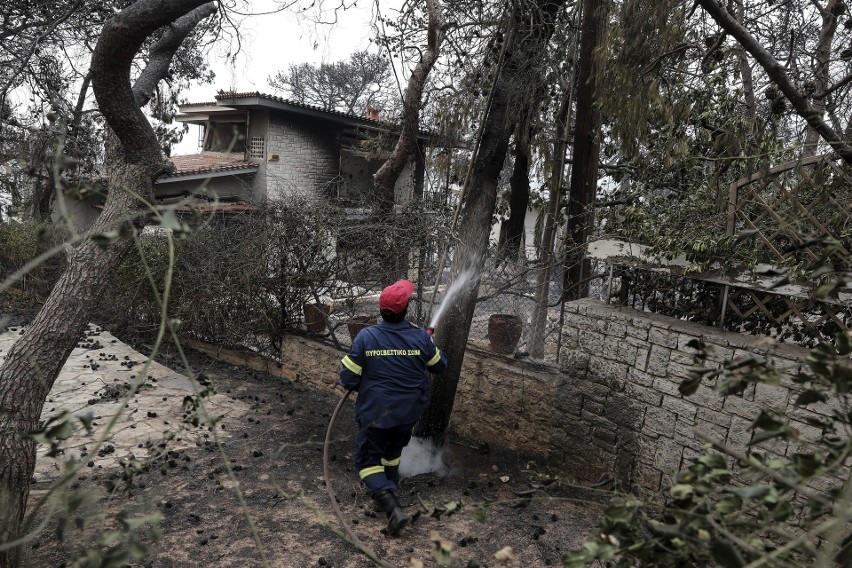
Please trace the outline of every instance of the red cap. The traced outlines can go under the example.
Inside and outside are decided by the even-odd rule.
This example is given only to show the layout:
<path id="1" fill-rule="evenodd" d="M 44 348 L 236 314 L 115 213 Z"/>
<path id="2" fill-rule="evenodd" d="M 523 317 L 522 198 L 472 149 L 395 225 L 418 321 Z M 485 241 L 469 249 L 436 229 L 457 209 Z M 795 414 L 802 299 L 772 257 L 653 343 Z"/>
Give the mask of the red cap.
<path id="1" fill-rule="evenodd" d="M 414 290 L 413 284 L 410 281 L 402 279 L 383 289 L 379 299 L 379 306 L 381 310 L 388 310 L 394 313 L 400 313 L 406 308 Z"/>

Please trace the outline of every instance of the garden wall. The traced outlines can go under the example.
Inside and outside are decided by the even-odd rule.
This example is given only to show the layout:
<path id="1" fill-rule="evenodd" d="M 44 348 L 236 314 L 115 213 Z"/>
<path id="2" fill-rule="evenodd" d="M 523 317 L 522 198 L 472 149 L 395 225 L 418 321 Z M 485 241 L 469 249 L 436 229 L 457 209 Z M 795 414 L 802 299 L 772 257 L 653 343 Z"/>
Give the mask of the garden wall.
<path id="1" fill-rule="evenodd" d="M 566 305 L 560 369 L 495 354 L 473 347 L 466 354 L 451 425 L 452 432 L 470 440 L 514 449 L 537 456 L 569 475 L 586 482 L 611 480 L 621 487 L 643 494 L 655 493 L 671 481 L 673 475 L 701 451 L 703 444 L 694 434 L 697 429 L 742 452 L 750 441 L 749 425 L 763 407 L 788 413 L 803 442 L 817 440 L 821 432 L 803 421 L 809 413 L 826 414 L 831 410 L 824 404 L 812 404 L 806 410 L 792 407 L 793 382 L 789 378 L 799 371 L 807 351 L 793 346 L 756 346 L 754 337 L 724 332 L 665 317 L 583 299 Z M 784 376 L 780 386 L 750 385 L 741 396 L 722 397 L 703 384 L 693 396 L 684 399 L 677 390 L 696 352 L 686 344 L 699 337 L 708 347 L 707 365 L 717 365 L 740 355 L 757 352 L 765 355 Z M 297 336 L 287 336 L 282 352 L 283 365 L 277 375 L 330 391 L 334 389 L 341 352 L 328 345 Z M 774 441 L 767 449 L 781 456 L 792 450 L 786 442 Z"/>

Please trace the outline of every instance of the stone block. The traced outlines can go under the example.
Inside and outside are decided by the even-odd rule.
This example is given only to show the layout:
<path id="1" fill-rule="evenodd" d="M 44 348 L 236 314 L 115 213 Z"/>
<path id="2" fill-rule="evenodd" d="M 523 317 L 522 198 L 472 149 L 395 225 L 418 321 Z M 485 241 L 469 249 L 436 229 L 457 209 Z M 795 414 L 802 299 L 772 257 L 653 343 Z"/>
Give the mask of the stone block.
<path id="1" fill-rule="evenodd" d="M 637 339 L 643 342 L 648 342 L 648 335 L 649 327 L 637 327 L 634 323 L 630 323 L 632 324 L 627 325 L 625 331 L 627 337 Z"/>
<path id="2" fill-rule="evenodd" d="M 586 352 L 574 349 L 568 349 L 563 351 L 560 363 L 560 370 L 574 378 L 581 379 L 586 377 L 588 370 L 591 356 Z"/>
<path id="3" fill-rule="evenodd" d="M 634 466 L 633 475 L 633 484 L 653 492 L 657 492 L 661 487 L 661 472 L 652 466 L 637 462 Z"/>
<path id="4" fill-rule="evenodd" d="M 632 362 L 632 366 L 641 371 L 647 371 L 648 364 L 650 356 L 650 347 L 647 345 L 636 346 L 636 355 L 634 361 Z M 631 364 L 630 360 L 625 362 Z M 629 337 L 628 342 L 629 344 Z"/>
<path id="5" fill-rule="evenodd" d="M 591 358 L 589 362 L 589 379 L 596 382 L 611 380 L 622 380 L 627 378 L 628 366 L 627 364 L 609 360 L 597 358 Z"/>
<path id="6" fill-rule="evenodd" d="M 707 360 L 716 363 L 723 363 L 730 360 L 734 357 L 735 350 L 729 347 L 713 343 L 707 345 L 706 349 L 707 355 Z"/>
<path id="7" fill-rule="evenodd" d="M 697 413 L 697 409 L 696 405 L 689 401 L 681 398 L 668 395 L 664 395 L 661 407 L 671 411 L 678 415 L 680 422 L 684 421 L 690 424 L 694 422 Z"/>
<path id="8" fill-rule="evenodd" d="M 593 400 L 589 398 L 584 398 L 583 401 L 582 410 L 593 414 L 599 416 L 604 416 L 604 404 Z"/>
<path id="9" fill-rule="evenodd" d="M 657 442 L 654 458 L 654 466 L 665 475 L 672 476 L 681 469 L 683 451 L 683 447 L 679 443 L 672 439 L 666 438 L 660 438 Z"/>
<path id="10" fill-rule="evenodd" d="M 613 457 L 615 453 L 615 445 L 617 438 L 615 431 L 597 426 L 593 429 L 592 434 L 593 438 L 603 443 L 605 449 L 611 449 Z"/>
<path id="11" fill-rule="evenodd" d="M 758 383 L 755 387 L 754 401 L 764 407 L 770 408 L 783 413 L 787 406 L 790 395 L 790 390 L 779 385 L 773 385 Z"/>
<path id="12" fill-rule="evenodd" d="M 696 365 L 692 354 L 685 352 L 681 350 L 677 350 L 671 352 L 671 361 L 678 364 L 689 367 Z"/>
<path id="13" fill-rule="evenodd" d="M 751 439 L 752 434 L 750 430 L 751 421 L 733 415 L 731 419 L 731 424 L 728 430 L 728 434 L 726 439 L 726 443 L 738 451 L 745 451 Z"/>
<path id="14" fill-rule="evenodd" d="M 643 405 L 624 398 L 620 397 L 608 399 L 604 409 L 604 415 L 608 420 L 617 425 L 629 429 L 634 432 L 641 428 L 645 410 Z"/>
<path id="15" fill-rule="evenodd" d="M 677 334 L 655 326 L 650 329 L 648 340 L 653 344 L 672 349 L 677 349 L 678 347 Z"/>
<path id="16" fill-rule="evenodd" d="M 626 337 L 627 333 L 627 326 L 623 323 L 616 321 L 609 321 L 606 328 L 606 333 L 611 337 L 618 338 L 622 338 Z"/>
<path id="17" fill-rule="evenodd" d="M 667 394 L 671 396 L 680 396 L 679 388 L 680 380 L 668 377 L 663 377 L 661 378 L 656 378 L 653 384 L 653 388 L 659 391 L 659 392 Z"/>
<path id="18" fill-rule="evenodd" d="M 686 398 L 698 406 L 717 411 L 722 410 L 724 402 L 724 397 L 705 384 L 700 384 L 696 392 Z"/>
<path id="19" fill-rule="evenodd" d="M 819 441 L 822 436 L 822 431 L 821 429 L 806 423 L 793 420 L 790 421 L 790 426 L 799 432 L 799 440 L 809 444 L 813 444 Z"/>
<path id="20" fill-rule="evenodd" d="M 647 372 L 652 375 L 662 377 L 667 376 L 668 372 L 668 367 L 671 353 L 671 349 L 658 345 L 652 345 L 648 359 Z"/>
<path id="21" fill-rule="evenodd" d="M 716 424 L 726 428 L 730 426 L 732 420 L 731 416 L 720 411 L 707 408 L 698 407 L 696 419 L 702 420 Z"/>
<path id="22" fill-rule="evenodd" d="M 665 436 L 672 436 L 673 433 L 676 416 L 673 412 L 657 407 L 647 407 L 643 425 L 643 430 L 650 431 Z"/>
<path id="23" fill-rule="evenodd" d="M 656 378 L 644 371 L 634 368 L 628 368 L 627 378 L 627 382 L 637 384 L 648 387 L 652 387 Z"/>
<path id="24" fill-rule="evenodd" d="M 760 411 L 759 405 L 736 395 L 728 395 L 724 401 L 724 411 L 748 420 L 753 421 L 758 415 Z"/>
<path id="25" fill-rule="evenodd" d="M 608 323 L 605 319 L 600 319 L 596 317 L 588 317 L 583 327 L 587 330 L 599 333 L 605 335 Z"/>
<path id="26" fill-rule="evenodd" d="M 727 439 L 728 431 L 727 427 L 697 417 L 695 423 L 692 427 L 693 431 L 699 431 L 704 433 L 719 441 L 723 441 Z"/>
<path id="27" fill-rule="evenodd" d="M 638 348 L 622 340 L 618 342 L 615 358 L 618 361 L 623 362 L 628 365 L 634 365 L 637 358 Z"/>
<path id="28" fill-rule="evenodd" d="M 704 340 L 702 335 L 697 335 L 686 333 L 677 333 L 677 349 L 691 356 L 696 353 L 696 349 L 687 345 L 693 340 L 697 340 L 703 342 Z"/>
<path id="29" fill-rule="evenodd" d="M 596 354 L 601 352 L 603 348 L 605 336 L 604 334 L 586 329 L 580 329 L 579 334 L 579 342 L 580 348 L 590 353 Z"/>
<path id="30" fill-rule="evenodd" d="M 636 401 L 653 406 L 660 406 L 663 396 L 663 394 L 656 390 L 628 381 L 625 390 L 625 394 L 630 398 Z"/>

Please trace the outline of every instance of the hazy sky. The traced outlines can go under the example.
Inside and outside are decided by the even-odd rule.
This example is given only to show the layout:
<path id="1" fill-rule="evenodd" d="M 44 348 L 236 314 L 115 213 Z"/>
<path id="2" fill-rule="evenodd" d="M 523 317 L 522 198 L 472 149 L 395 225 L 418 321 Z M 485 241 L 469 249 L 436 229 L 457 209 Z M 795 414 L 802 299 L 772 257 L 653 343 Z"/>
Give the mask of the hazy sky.
<path id="1" fill-rule="evenodd" d="M 266 13 L 275 9 L 276 4 L 270 0 L 251 1 L 252 16 L 232 16 L 237 20 L 242 39 L 242 50 L 233 66 L 229 63 L 227 53 L 237 45 L 233 42 L 220 41 L 209 55 L 209 62 L 217 77 L 210 85 L 193 85 L 183 96 L 190 102 L 212 101 L 218 90 L 273 92 L 267 81 L 268 77 L 286 68 L 292 63 L 335 61 L 347 58 L 350 53 L 370 47 L 369 39 L 373 34 L 371 21 L 375 7 L 372 3 L 362 0 L 352 7 L 338 11 L 336 25 L 315 24 L 311 19 L 320 16 L 325 20 L 332 20 L 333 14 L 309 13 L 306 18 L 289 11 Z M 180 144 L 173 150 L 174 155 L 198 152 L 199 127 L 190 125 L 190 129 Z M 400 5 L 400 1 L 382 2 L 385 17 L 396 14 L 388 6 Z"/>

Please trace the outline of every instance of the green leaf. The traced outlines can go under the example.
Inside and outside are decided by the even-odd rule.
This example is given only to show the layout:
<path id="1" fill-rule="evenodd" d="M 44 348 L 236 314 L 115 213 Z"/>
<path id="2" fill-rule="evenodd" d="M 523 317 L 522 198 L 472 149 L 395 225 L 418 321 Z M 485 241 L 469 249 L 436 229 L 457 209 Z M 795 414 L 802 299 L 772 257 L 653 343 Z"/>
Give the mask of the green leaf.
<path id="1" fill-rule="evenodd" d="M 839 280 L 832 280 L 823 284 L 818 287 L 814 294 L 815 299 L 822 300 L 829 298 L 835 291 L 841 283 Z"/>
<path id="2" fill-rule="evenodd" d="M 726 468 L 726 464 L 724 458 L 719 454 L 707 454 L 698 459 L 698 462 L 706 466 L 711 469 L 721 469 Z"/>
<path id="3" fill-rule="evenodd" d="M 471 515 L 474 521 L 481 523 L 485 523 L 486 519 L 486 509 L 481 506 L 477 506 L 471 511 Z"/>
<path id="4" fill-rule="evenodd" d="M 110 230 L 99 234 L 93 235 L 91 238 L 93 242 L 101 248 L 105 250 L 113 243 L 117 241 L 121 236 L 120 232 L 117 230 Z"/>
<path id="5" fill-rule="evenodd" d="M 691 498 L 694 494 L 695 490 L 693 486 L 684 484 L 678 484 L 673 486 L 668 490 L 673 499 L 681 501 Z"/>
<path id="6" fill-rule="evenodd" d="M 852 368 L 844 364 L 837 363 L 833 365 L 831 369 L 832 371 L 828 377 L 829 381 L 834 385 L 839 394 L 844 394 L 852 390 Z"/>
<path id="7" fill-rule="evenodd" d="M 846 331 L 835 335 L 836 348 L 839 355 L 844 356 L 852 353 L 852 336 L 850 331 Z"/>
<path id="8" fill-rule="evenodd" d="M 735 512 L 741 507 L 743 502 L 742 499 L 735 495 L 724 497 L 715 504 L 715 510 L 722 514 L 729 514 Z"/>
<path id="9" fill-rule="evenodd" d="M 787 437 L 791 431 L 790 426 L 784 425 L 783 427 L 776 430 L 763 430 L 755 432 L 748 445 L 755 445 L 768 440 L 779 437 Z"/>
<path id="10" fill-rule="evenodd" d="M 736 487 L 730 487 L 725 490 L 740 497 L 745 500 L 751 500 L 760 499 L 768 495 L 774 489 L 768 485 L 754 485 L 756 486 Z"/>
<path id="11" fill-rule="evenodd" d="M 752 424 L 752 428 L 758 428 L 766 430 L 777 430 L 786 424 L 778 419 L 770 413 L 764 410 L 763 409 Z"/>
<path id="12" fill-rule="evenodd" d="M 740 232 L 736 235 L 735 242 L 739 242 L 750 239 L 756 236 L 760 232 L 756 230 L 744 230 Z"/>
<path id="13" fill-rule="evenodd" d="M 804 477 L 811 477 L 818 471 L 820 471 L 823 465 L 823 460 L 814 454 L 810 453 L 804 454 L 796 453 L 793 457 L 793 464 L 795 469 L 798 474 Z"/>
<path id="14" fill-rule="evenodd" d="M 740 568 L 747 563 L 737 548 L 733 544 L 726 540 L 716 539 L 710 545 L 710 551 L 713 558 L 717 564 L 725 568 Z"/>
<path id="15" fill-rule="evenodd" d="M 703 377 L 699 374 L 690 372 L 689 375 L 691 377 L 680 383 L 678 389 L 682 396 L 691 396 L 697 391 L 701 383 Z"/>
<path id="16" fill-rule="evenodd" d="M 681 537 L 684 535 L 679 524 L 668 524 L 653 520 L 649 520 L 648 523 L 649 528 L 655 533 L 663 536 L 674 537 Z"/>
<path id="17" fill-rule="evenodd" d="M 574 550 L 563 556 L 562 565 L 565 568 L 585 568 L 588 564 L 594 560 L 594 557 L 584 550 Z"/>

